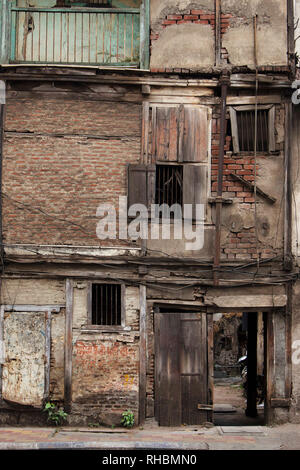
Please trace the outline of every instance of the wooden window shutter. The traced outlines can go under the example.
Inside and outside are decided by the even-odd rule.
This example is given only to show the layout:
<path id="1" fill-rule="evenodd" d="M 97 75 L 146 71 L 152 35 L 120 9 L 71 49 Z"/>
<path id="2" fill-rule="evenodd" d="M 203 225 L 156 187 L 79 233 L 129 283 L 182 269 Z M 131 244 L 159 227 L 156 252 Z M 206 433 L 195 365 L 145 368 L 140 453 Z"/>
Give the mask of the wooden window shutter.
<path id="1" fill-rule="evenodd" d="M 184 109 L 183 124 L 181 124 L 182 130 L 182 134 L 179 139 L 179 157 L 178 161 L 183 162 L 206 162 L 208 157 L 208 108 L 204 107 L 195 107 L 185 106 Z"/>
<path id="2" fill-rule="evenodd" d="M 179 107 L 170 107 L 156 106 L 152 108 L 152 148 L 151 150 L 153 161 L 167 162 L 178 161 L 178 152 L 179 130 L 179 118 L 180 112 Z"/>
<path id="3" fill-rule="evenodd" d="M 183 204 L 193 204 L 193 219 L 195 219 L 196 212 L 195 211 L 195 204 L 203 204 L 206 206 L 207 202 L 208 174 L 208 170 L 207 165 L 200 166 L 198 165 L 184 165 L 183 170 Z"/>
<path id="4" fill-rule="evenodd" d="M 128 167 L 128 208 L 134 204 L 143 204 L 149 208 L 151 204 L 155 202 L 155 180 L 156 170 L 155 165 L 129 164 Z"/>

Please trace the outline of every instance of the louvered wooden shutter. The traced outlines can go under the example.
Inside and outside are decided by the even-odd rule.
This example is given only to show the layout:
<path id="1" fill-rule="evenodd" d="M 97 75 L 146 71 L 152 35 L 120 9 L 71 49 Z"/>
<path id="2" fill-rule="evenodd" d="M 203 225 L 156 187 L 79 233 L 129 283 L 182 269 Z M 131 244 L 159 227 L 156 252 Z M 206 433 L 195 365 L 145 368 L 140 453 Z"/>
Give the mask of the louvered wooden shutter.
<path id="1" fill-rule="evenodd" d="M 187 106 L 181 105 L 172 107 L 162 106 L 153 106 L 152 111 L 152 143 L 149 152 L 152 156 L 152 161 L 165 162 L 203 162 L 207 160 L 208 152 L 208 108 L 203 106 Z"/>
<path id="2" fill-rule="evenodd" d="M 128 167 L 128 207 L 134 204 L 142 204 L 149 208 L 151 204 L 155 202 L 155 165 L 129 164 Z"/>

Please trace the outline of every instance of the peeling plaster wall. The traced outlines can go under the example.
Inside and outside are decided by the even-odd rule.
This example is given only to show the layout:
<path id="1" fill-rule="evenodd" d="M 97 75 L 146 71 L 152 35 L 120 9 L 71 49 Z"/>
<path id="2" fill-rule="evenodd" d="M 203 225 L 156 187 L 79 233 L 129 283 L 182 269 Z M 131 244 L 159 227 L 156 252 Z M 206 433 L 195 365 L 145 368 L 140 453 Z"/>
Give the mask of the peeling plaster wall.
<path id="1" fill-rule="evenodd" d="M 65 281 L 38 279 L 3 279 L 1 293 L 1 304 L 16 305 L 57 305 L 55 304 L 64 305 L 65 303 Z"/>
<path id="2" fill-rule="evenodd" d="M 194 69 L 215 65 L 215 44 L 214 21 L 208 20 L 209 24 L 202 24 L 206 21 L 194 21 L 192 17 L 186 16 L 198 11 L 203 11 L 207 14 L 215 14 L 215 1 L 201 1 L 197 2 L 164 0 L 164 1 L 151 1 L 151 25 L 152 37 L 151 64 L 151 69 L 174 68 L 187 68 Z M 222 13 L 229 16 L 228 24 L 223 23 L 222 30 L 222 56 L 229 65 L 242 66 L 254 66 L 254 39 L 253 18 L 257 13 L 258 17 L 257 37 L 258 65 L 263 66 L 267 65 L 278 66 L 287 65 L 287 10 L 286 3 L 279 0 L 259 0 L 247 1 L 225 0 L 222 3 Z M 177 24 L 172 24 L 172 15 L 183 15 Z"/>
<path id="3" fill-rule="evenodd" d="M 151 57 L 151 67 L 181 68 L 199 68 L 205 66 L 210 66 L 214 65 L 214 35 L 213 31 L 209 25 L 184 24 L 180 25 L 173 25 L 165 29 L 160 35 L 158 39 L 153 46 Z"/>
<path id="4" fill-rule="evenodd" d="M 35 312 L 10 312 L 5 314 L 4 325 L 5 355 L 5 362 L 2 373 L 2 394 L 4 399 L 24 405 L 29 405 L 41 408 L 44 395 L 45 382 L 45 313 Z"/>
<path id="5" fill-rule="evenodd" d="M 3 369 L 3 397 L 10 401 L 25 405 L 40 407 L 44 398 L 45 378 L 45 312 L 25 312 L 5 312 L 4 328 L 5 348 L 5 363 Z M 64 343 L 65 321 L 65 281 L 41 279 L 4 279 L 2 283 L 1 296 L 1 304 L 10 305 L 33 305 L 37 306 L 54 305 L 61 305 L 60 313 L 52 313 L 51 318 L 50 365 L 50 397 L 54 400 L 63 400 L 64 392 Z"/>
<path id="6" fill-rule="evenodd" d="M 186 13 L 191 9 L 203 9 L 207 10 L 214 11 L 214 0 L 202 0 L 198 2 L 192 2 L 188 0 L 178 0 L 174 1 L 170 0 L 150 0 L 150 11 L 151 21 L 153 25 L 162 17 L 168 14 L 171 14 L 177 11 L 181 13 L 181 12 Z"/>
<path id="7" fill-rule="evenodd" d="M 151 68 L 178 68 L 199 68 L 202 66 L 214 66 L 214 33 L 210 25 L 200 24 L 182 24 L 171 25 L 165 28 L 161 25 L 167 15 L 178 14 L 189 14 L 192 8 L 202 9 L 206 11 L 214 12 L 214 1 L 210 0 L 194 3 L 185 0 L 174 2 L 166 0 L 163 1 L 151 0 L 151 28 L 154 33 L 159 33 L 159 38 L 153 43 L 151 53 Z"/>
<path id="8" fill-rule="evenodd" d="M 258 65 L 287 65 L 287 11 L 286 3 L 281 0 L 254 0 L 248 1 L 222 0 L 222 11 L 225 13 L 230 13 L 235 16 L 231 21 L 231 26 L 228 31 L 224 36 L 222 46 L 227 49 L 229 56 L 229 63 L 236 65 L 254 65 L 254 45 L 253 18 L 257 13 L 258 17 L 257 44 L 258 54 Z"/>

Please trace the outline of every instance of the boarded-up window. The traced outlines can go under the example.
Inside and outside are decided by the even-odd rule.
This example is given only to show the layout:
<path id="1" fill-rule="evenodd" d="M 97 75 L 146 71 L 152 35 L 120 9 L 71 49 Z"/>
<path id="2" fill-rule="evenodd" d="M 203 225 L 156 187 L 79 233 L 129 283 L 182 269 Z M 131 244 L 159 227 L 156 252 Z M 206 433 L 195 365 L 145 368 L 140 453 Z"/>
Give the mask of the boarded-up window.
<path id="1" fill-rule="evenodd" d="M 46 380 L 46 365 L 50 360 L 46 353 L 47 338 L 46 323 L 47 322 L 45 312 L 13 312 L 5 314 L 4 323 L 4 341 L 5 359 L 2 371 L 2 395 L 5 400 L 23 405 L 29 405 L 37 408 L 41 408 L 47 391 Z"/>
<path id="2" fill-rule="evenodd" d="M 180 105 L 173 106 L 152 105 L 152 118 L 149 128 L 150 136 L 145 135 L 145 138 L 149 145 L 146 153 L 151 155 L 152 163 L 159 162 L 203 162 L 207 161 L 208 155 L 208 107 Z"/>

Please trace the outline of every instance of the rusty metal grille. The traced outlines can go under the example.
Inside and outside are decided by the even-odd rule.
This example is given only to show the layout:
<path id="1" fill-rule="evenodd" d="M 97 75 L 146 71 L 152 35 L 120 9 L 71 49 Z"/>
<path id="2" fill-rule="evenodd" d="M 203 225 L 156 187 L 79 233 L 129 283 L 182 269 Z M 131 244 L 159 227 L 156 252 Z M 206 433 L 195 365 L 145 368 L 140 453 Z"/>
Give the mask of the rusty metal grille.
<path id="1" fill-rule="evenodd" d="M 239 145 L 240 151 L 245 152 L 255 152 L 255 110 L 251 111 L 237 111 L 237 121 L 238 131 Z M 257 145 L 256 150 L 259 152 L 268 152 L 269 146 L 269 127 L 268 110 L 257 110 Z"/>
<path id="2" fill-rule="evenodd" d="M 121 285 L 115 284 L 92 284 L 92 325 L 106 325 L 108 326 L 121 325 Z"/>
<path id="3" fill-rule="evenodd" d="M 167 204 L 169 207 L 175 204 L 182 206 L 183 196 L 183 166 L 167 165 L 156 165 L 156 190 L 155 203 L 160 205 L 163 204 Z"/>

